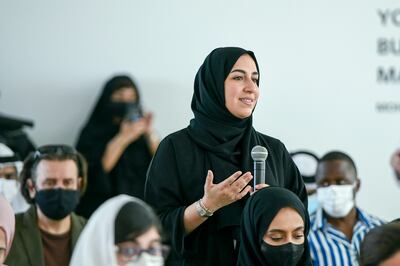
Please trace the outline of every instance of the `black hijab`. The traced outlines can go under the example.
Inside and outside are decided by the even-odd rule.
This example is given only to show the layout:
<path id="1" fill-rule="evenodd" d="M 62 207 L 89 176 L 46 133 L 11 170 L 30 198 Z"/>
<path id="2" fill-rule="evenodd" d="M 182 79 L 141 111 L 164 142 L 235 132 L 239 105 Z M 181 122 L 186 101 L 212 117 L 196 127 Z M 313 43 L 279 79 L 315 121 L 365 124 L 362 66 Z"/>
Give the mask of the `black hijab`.
<path id="1" fill-rule="evenodd" d="M 78 150 L 87 146 L 92 147 L 98 145 L 106 144 L 119 130 L 119 125 L 113 122 L 111 114 L 109 111 L 108 107 L 111 102 L 111 95 L 116 91 L 124 87 L 128 87 L 132 88 L 136 91 L 137 99 L 137 103 L 140 103 L 140 96 L 136 85 L 130 77 L 126 76 L 115 76 L 106 83 L 88 121 L 83 129 L 77 144 Z"/>
<path id="2" fill-rule="evenodd" d="M 119 89 L 126 87 L 132 88 L 135 90 L 137 98 L 136 102 L 140 104 L 140 95 L 136 85 L 130 77 L 122 75 L 123 76 L 115 76 L 108 81 L 105 85 L 101 94 L 89 119 L 88 124 L 97 123 L 104 124 L 102 123 L 108 124 L 112 124 L 112 121 L 108 120 L 107 112 L 108 112 L 107 106 L 111 101 L 111 95 Z"/>
<path id="3" fill-rule="evenodd" d="M 267 187 L 253 194 L 247 202 L 243 212 L 241 226 L 241 244 L 239 252 L 239 265 L 270 265 L 265 259 L 261 251 L 261 244 L 263 240 L 263 237 L 277 213 L 283 208 L 290 207 L 297 211 L 304 221 L 304 253 L 298 264 L 299 265 L 311 265 L 307 237 L 309 230 L 309 217 L 306 209 L 300 199 L 292 192 L 286 189 L 279 187 Z"/>
<path id="4" fill-rule="evenodd" d="M 250 154 L 252 147 L 259 144 L 257 133 L 252 126 L 252 115 L 244 119 L 238 118 L 231 114 L 225 105 L 225 97 L 224 82 L 237 61 L 242 55 L 247 54 L 253 59 L 259 72 L 258 64 L 254 54 L 250 51 L 235 47 L 216 48 L 208 55 L 195 76 L 194 91 L 191 106 L 194 116 L 188 128 L 188 132 L 192 140 L 200 147 L 205 150 L 208 163 L 207 168 L 213 170 L 215 183 L 219 183 L 236 171 L 241 170 L 243 173 L 252 170 Z M 215 217 L 219 229 L 231 226 L 239 226 L 241 213 L 245 199 L 226 206 L 217 212 Z"/>
<path id="5" fill-rule="evenodd" d="M 242 119 L 236 117 L 229 112 L 225 105 L 225 98 L 224 83 L 232 68 L 241 55 L 248 54 L 253 58 L 259 73 L 258 63 L 253 52 L 234 47 L 227 47 L 214 49 L 207 57 L 197 73 L 195 79 L 193 96 L 191 106 L 195 118 L 190 121 L 189 132 L 194 141 L 202 148 L 228 160 L 236 162 L 232 155 L 240 153 L 245 154 L 251 154 L 246 150 L 250 146 L 241 144 L 248 144 L 255 141 L 250 139 L 255 136 L 252 126 L 252 116 Z"/>

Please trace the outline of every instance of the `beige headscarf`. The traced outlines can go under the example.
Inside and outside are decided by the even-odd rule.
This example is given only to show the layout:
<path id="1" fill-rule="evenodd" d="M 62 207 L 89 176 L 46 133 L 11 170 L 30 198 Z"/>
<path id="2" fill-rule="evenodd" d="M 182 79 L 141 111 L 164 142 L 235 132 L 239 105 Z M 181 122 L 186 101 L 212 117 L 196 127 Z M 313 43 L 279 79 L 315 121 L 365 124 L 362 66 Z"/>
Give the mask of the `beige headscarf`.
<path id="1" fill-rule="evenodd" d="M 2 196 L 0 194 L 0 229 L 4 231 L 5 235 L 6 243 L 6 251 L 5 256 L 6 258 L 11 248 L 11 246 L 13 239 L 15 231 L 15 219 L 14 212 L 7 200 Z"/>

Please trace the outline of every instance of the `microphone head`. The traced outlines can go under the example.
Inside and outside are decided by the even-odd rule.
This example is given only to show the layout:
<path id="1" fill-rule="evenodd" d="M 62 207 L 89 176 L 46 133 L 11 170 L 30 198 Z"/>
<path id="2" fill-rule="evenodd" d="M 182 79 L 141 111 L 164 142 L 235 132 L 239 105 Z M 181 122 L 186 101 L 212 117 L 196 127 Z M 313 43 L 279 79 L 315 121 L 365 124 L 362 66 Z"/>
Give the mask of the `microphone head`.
<path id="1" fill-rule="evenodd" d="M 251 151 L 251 156 L 254 161 L 265 161 L 267 159 L 268 155 L 268 151 L 265 147 L 258 145 L 256 146 L 254 146 Z"/>

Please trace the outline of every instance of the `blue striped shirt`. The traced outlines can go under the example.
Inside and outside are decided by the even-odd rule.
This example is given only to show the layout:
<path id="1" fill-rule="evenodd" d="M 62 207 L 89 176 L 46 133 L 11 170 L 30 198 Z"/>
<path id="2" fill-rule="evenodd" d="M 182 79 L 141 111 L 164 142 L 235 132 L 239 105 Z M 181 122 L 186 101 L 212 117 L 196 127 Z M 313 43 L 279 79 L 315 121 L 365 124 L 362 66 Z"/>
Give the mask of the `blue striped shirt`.
<path id="1" fill-rule="evenodd" d="M 385 223 L 383 220 L 367 214 L 358 208 L 356 208 L 358 220 L 353 229 L 353 235 L 351 241 L 340 231 L 327 222 L 327 220 L 320 207 L 310 218 L 310 231 L 308 237 L 310 248 L 312 261 L 314 266 L 330 266 L 341 265 L 345 266 L 358 265 L 358 260 L 361 243 L 366 233 L 371 229 Z"/>

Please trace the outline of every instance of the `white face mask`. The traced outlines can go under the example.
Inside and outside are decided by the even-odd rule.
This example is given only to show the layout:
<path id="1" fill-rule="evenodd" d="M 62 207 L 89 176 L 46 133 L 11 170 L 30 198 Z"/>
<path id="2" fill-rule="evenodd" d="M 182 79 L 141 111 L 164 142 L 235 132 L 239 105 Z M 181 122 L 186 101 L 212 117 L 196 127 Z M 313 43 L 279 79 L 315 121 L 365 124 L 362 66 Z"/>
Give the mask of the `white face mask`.
<path id="1" fill-rule="evenodd" d="M 317 188 L 317 197 L 319 202 L 324 210 L 328 215 L 332 217 L 337 218 L 345 217 L 351 210 L 355 206 L 354 195 L 354 185 L 331 185 L 327 187 L 321 187 Z"/>
<path id="2" fill-rule="evenodd" d="M 4 196 L 8 202 L 12 202 L 15 197 L 17 196 L 19 189 L 19 182 L 16 180 L 10 180 L 2 178 L 0 178 L 0 194 Z"/>
<path id="3" fill-rule="evenodd" d="M 147 254 L 149 253 L 143 252 L 137 260 L 127 263 L 126 266 L 163 266 L 164 264 L 164 259 L 162 256 L 158 256 Z"/>

